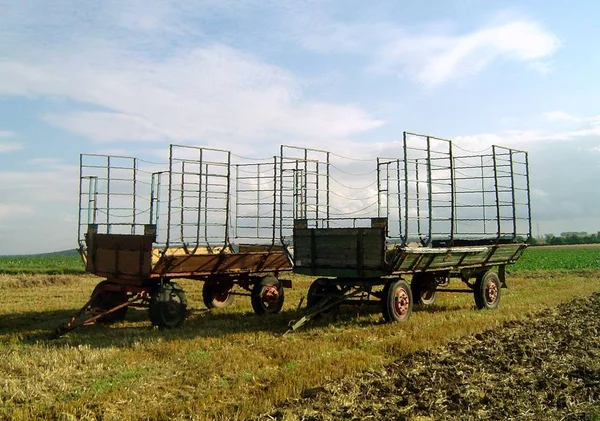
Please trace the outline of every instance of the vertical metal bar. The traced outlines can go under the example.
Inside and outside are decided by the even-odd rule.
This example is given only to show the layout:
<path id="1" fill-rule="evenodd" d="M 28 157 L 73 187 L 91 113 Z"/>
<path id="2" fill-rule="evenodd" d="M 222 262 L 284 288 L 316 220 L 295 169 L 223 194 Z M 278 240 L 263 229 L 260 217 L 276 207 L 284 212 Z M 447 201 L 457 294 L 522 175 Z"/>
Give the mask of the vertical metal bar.
<path id="1" fill-rule="evenodd" d="M 497 225 L 497 235 L 496 239 L 498 240 L 500 238 L 501 230 L 500 209 L 499 196 L 498 171 L 497 164 L 496 147 L 495 145 L 492 145 L 493 162 L 494 174 L 495 190 L 495 194 Z"/>
<path id="2" fill-rule="evenodd" d="M 315 207 L 316 205 L 315 213 L 315 217 L 318 221 L 319 217 L 319 197 L 320 193 L 319 186 L 319 170 L 320 164 L 319 160 L 316 160 L 315 167 L 316 165 L 315 184 Z"/>
<path id="3" fill-rule="evenodd" d="M 432 199 L 433 201 L 432 190 L 432 182 L 431 159 L 431 145 L 430 138 L 428 135 L 427 140 L 427 165 L 428 187 L 428 202 L 429 222 L 428 226 L 429 230 L 427 245 L 431 245 L 432 238 L 433 216 L 433 206 Z"/>
<path id="4" fill-rule="evenodd" d="M 256 206 L 257 210 L 256 209 L 257 215 L 256 237 L 256 238 L 260 238 L 260 219 L 261 221 L 260 212 L 260 198 L 261 186 L 260 188 L 261 182 L 261 174 L 260 169 L 261 165 L 259 162 L 257 165 L 257 202 Z"/>
<path id="5" fill-rule="evenodd" d="M 283 201 L 284 179 L 283 172 L 284 168 L 283 157 L 283 144 L 280 147 L 280 159 L 279 163 L 280 165 L 279 176 L 280 180 L 279 191 L 279 222 L 280 240 L 283 244 L 284 240 L 284 235 L 283 229 L 284 225 L 283 220 Z"/>
<path id="6" fill-rule="evenodd" d="M 480 158 L 481 166 L 481 177 L 482 195 L 483 217 L 483 235 L 487 234 L 487 230 L 486 209 L 486 205 L 485 200 L 486 194 L 485 185 L 484 162 L 484 158 L 483 154 Z"/>
<path id="7" fill-rule="evenodd" d="M 450 219 L 451 223 L 450 228 L 450 244 L 453 243 L 456 226 L 455 227 L 456 213 L 456 209 L 457 203 L 455 195 L 456 190 L 455 188 L 454 165 L 454 160 L 453 153 L 452 142 L 448 142 L 450 173 L 450 178 L 451 200 L 451 215 Z"/>
<path id="8" fill-rule="evenodd" d="M 305 218 L 308 218 L 308 151 L 305 147 L 304 152 L 304 178 L 303 183 L 304 183 L 302 191 L 303 197 L 303 203 L 304 207 L 303 212 Z"/>
<path id="9" fill-rule="evenodd" d="M 131 234 L 134 235 L 136 234 L 136 208 L 137 186 L 137 159 L 133 157 L 133 192 L 132 213 L 133 221 Z"/>
<path id="10" fill-rule="evenodd" d="M 329 228 L 330 220 L 330 152 L 326 152 L 326 159 L 327 163 L 326 172 L 327 172 L 326 177 L 326 212 L 327 224 L 327 228 Z"/>
<path id="11" fill-rule="evenodd" d="M 200 147 L 198 155 L 198 166 L 199 164 L 198 173 L 198 199 L 197 208 L 196 235 L 196 243 L 194 249 L 194 253 L 196 252 L 199 246 L 200 242 L 200 237 L 202 214 L 202 197 L 203 191 L 202 187 L 203 177 L 203 149 Z M 207 191 L 204 191 L 205 196 L 206 195 Z"/>
<path id="12" fill-rule="evenodd" d="M 381 200 L 381 194 L 382 194 L 381 190 L 380 169 L 380 159 L 378 156 L 376 159 L 377 167 L 376 166 L 377 185 L 378 192 L 377 197 L 377 211 L 378 217 L 382 217 Z"/>
<path id="13" fill-rule="evenodd" d="M 420 199 L 420 186 L 419 169 L 418 164 L 419 166 L 419 161 L 418 157 L 415 161 L 415 176 L 416 198 L 416 202 L 417 224 L 417 232 L 420 237 L 421 234 L 421 222 Z"/>
<path id="14" fill-rule="evenodd" d="M 525 162 L 526 184 L 527 199 L 528 223 L 528 240 L 531 238 L 532 234 L 531 211 L 530 194 L 530 185 L 529 172 L 528 157 L 528 153 L 524 152 L 525 158 Z"/>
<path id="15" fill-rule="evenodd" d="M 404 206 L 405 216 L 404 220 L 405 226 L 405 236 L 403 240 L 402 245 L 406 245 L 408 241 L 409 233 L 409 224 L 408 220 L 409 214 L 408 207 L 409 209 L 409 184 L 408 177 L 409 179 L 408 166 L 407 141 L 407 133 L 403 131 L 403 145 L 404 165 L 405 187 L 405 208 Z"/>
<path id="16" fill-rule="evenodd" d="M 160 201 L 161 193 L 162 179 L 163 173 L 159 171 L 157 179 L 156 198 L 156 215 L 154 223 L 155 223 L 156 227 L 156 232 L 158 233 L 159 228 L 160 212 Z"/>
<path id="17" fill-rule="evenodd" d="M 181 170 L 181 178 L 180 193 L 181 191 L 180 200 L 180 239 L 185 248 L 186 245 L 184 235 L 185 213 L 184 215 L 185 195 L 185 174 L 186 170 L 185 167 L 186 161 L 182 159 Z"/>
<path id="18" fill-rule="evenodd" d="M 229 216 L 230 210 L 230 195 L 231 173 L 231 152 L 227 150 L 227 169 L 226 186 L 227 184 L 226 193 L 226 200 L 225 213 L 226 211 L 225 220 L 225 232 L 224 247 L 226 247 L 230 244 L 229 237 L 229 222 L 230 214 Z"/>
<path id="19" fill-rule="evenodd" d="M 211 249 L 210 243 L 208 237 L 208 197 L 209 189 L 208 191 L 210 173 L 209 172 L 209 165 L 208 162 L 205 166 L 205 171 L 206 173 L 204 179 L 205 179 L 204 206 L 204 214 L 203 218 L 204 222 L 204 240 L 209 250 Z"/>
<path id="20" fill-rule="evenodd" d="M 92 223 L 93 223 L 94 211 L 95 206 L 94 199 L 94 192 L 93 188 L 94 184 L 94 177 L 89 177 L 88 190 L 88 222 L 87 220 L 88 225 Z M 80 201 L 81 203 L 81 199 L 80 197 Z"/>
<path id="21" fill-rule="evenodd" d="M 277 205 L 276 201 L 277 197 L 277 158 L 275 155 L 273 158 L 273 198 L 272 221 L 272 247 L 275 243 L 276 229 L 276 213 Z"/>
<path id="22" fill-rule="evenodd" d="M 235 207 L 234 230 L 234 238 L 237 238 L 239 234 L 239 228 L 238 224 L 239 214 L 239 195 L 240 185 L 239 180 L 240 174 L 239 165 L 236 164 L 235 167 L 236 171 L 235 172 Z"/>
<path id="23" fill-rule="evenodd" d="M 510 166 L 511 188 L 512 208 L 513 224 L 513 241 L 517 235 L 517 226 L 516 203 L 515 190 L 514 173 L 513 152 L 512 148 L 509 152 L 510 162 Z"/>
<path id="24" fill-rule="evenodd" d="M 111 234 L 110 217 L 110 193 L 111 169 L 110 156 L 107 156 L 107 191 L 106 212 L 106 213 L 107 234 Z"/>
<path id="25" fill-rule="evenodd" d="M 400 239 L 402 236 L 402 228 L 401 219 L 402 221 L 401 214 L 402 210 L 401 197 L 401 189 L 400 182 L 401 184 L 400 167 L 400 161 L 398 158 L 396 161 L 397 184 L 397 188 L 398 216 L 398 235 Z M 389 214 L 387 217 L 389 218 Z M 389 226 L 389 222 L 388 220 L 388 224 Z M 389 193 L 388 196 L 389 198 Z"/>
<path id="26" fill-rule="evenodd" d="M 173 145 L 169 145 L 169 174 L 168 193 L 167 216 L 166 241 L 165 247 L 168 248 L 170 243 L 171 224 L 172 202 L 172 196 L 173 174 Z"/>
<path id="27" fill-rule="evenodd" d="M 389 193 L 390 189 L 390 162 L 387 162 L 386 165 L 386 217 L 388 217 L 390 213 Z"/>
<path id="28" fill-rule="evenodd" d="M 158 173 L 152 173 L 151 178 L 151 183 L 150 188 L 151 186 L 150 195 L 150 199 L 149 220 L 149 224 L 153 224 L 154 212 L 155 201 L 156 189 L 156 184 L 158 176 Z"/>
<path id="29" fill-rule="evenodd" d="M 95 224 L 97 223 L 98 205 L 98 177 L 92 177 L 94 178 L 94 182 L 93 186 L 94 190 L 93 201 L 93 222 L 91 222 Z"/>
<path id="30" fill-rule="evenodd" d="M 293 192 L 295 204 L 294 205 L 294 215 L 293 213 L 294 218 L 305 218 L 306 216 L 301 214 L 302 207 L 301 200 L 302 202 L 301 181 L 301 171 L 299 168 L 299 162 L 297 159 L 295 162 L 295 170 L 293 178 Z"/>
<path id="31" fill-rule="evenodd" d="M 79 161 L 79 205 L 78 220 L 77 239 L 79 246 L 81 247 L 83 246 L 82 242 L 81 229 L 82 221 L 83 189 L 83 154 L 80 154 Z M 90 220 L 89 207 L 89 202 L 88 205 L 88 225 Z M 88 196 L 90 193 L 88 190 Z M 91 178 L 90 183 L 91 185 Z"/>

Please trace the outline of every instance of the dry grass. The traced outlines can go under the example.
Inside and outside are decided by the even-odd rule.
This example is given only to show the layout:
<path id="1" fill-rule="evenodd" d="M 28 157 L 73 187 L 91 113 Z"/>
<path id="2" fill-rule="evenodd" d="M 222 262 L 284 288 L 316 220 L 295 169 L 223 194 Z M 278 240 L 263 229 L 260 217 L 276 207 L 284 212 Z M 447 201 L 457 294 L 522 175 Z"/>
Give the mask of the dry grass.
<path id="1" fill-rule="evenodd" d="M 410 352 L 443 344 L 452 339 L 499 326 L 506 321 L 525 317 L 531 312 L 600 290 L 600 271 L 581 271 L 577 273 L 551 272 L 522 275 L 512 273 L 499 310 L 481 312 L 472 309 L 472 296 L 467 294 L 443 294 L 434 308 L 414 312 L 408 324 L 383 324 L 378 307 L 343 310 L 335 323 L 322 322 L 290 335 L 280 337 L 289 321 L 300 317 L 295 308 L 309 285 L 310 278 L 294 276 L 295 290 L 287 290 L 287 301 L 282 314 L 266 317 L 253 316 L 248 298 L 239 297 L 232 307 L 207 313 L 202 309 L 201 282 L 182 281 L 192 310 L 183 327 L 169 331 L 153 330 L 143 310 L 132 309 L 125 322 L 108 327 L 94 326 L 76 331 L 59 340 L 48 340 L 46 335 L 84 303 L 98 280 L 88 276 L 65 276 L 63 281 L 42 283 L 33 288 L 12 287 L 7 277 L 0 278 L 0 354 L 0 417 L 15 419 L 106 419 L 247 419 L 272 409 L 279 401 L 299 395 L 302 390 L 322 385 L 327 381 L 380 366 Z"/>
<path id="2" fill-rule="evenodd" d="M 37 274 L 21 273 L 19 274 L 0 274 L 0 288 L 4 289 L 29 288 L 56 285 L 68 285 L 79 281 L 80 278 L 73 276 L 69 276 L 54 274 Z"/>

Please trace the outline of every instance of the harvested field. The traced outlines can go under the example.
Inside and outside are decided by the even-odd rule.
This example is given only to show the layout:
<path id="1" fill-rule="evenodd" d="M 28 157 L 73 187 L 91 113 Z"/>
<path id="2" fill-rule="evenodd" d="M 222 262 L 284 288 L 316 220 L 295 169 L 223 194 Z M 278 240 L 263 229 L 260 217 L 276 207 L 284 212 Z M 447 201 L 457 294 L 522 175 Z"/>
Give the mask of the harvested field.
<path id="1" fill-rule="evenodd" d="M 587 378 L 597 400 L 597 344 L 593 343 L 599 323 L 577 305 L 564 305 L 575 298 L 584 299 L 600 292 L 600 274 L 596 257 L 585 248 L 562 249 L 559 255 L 540 247 L 528 249 L 517 265 L 511 266 L 500 307 L 493 311 L 474 311 L 472 294 L 441 293 L 434 307 L 415 309 L 408 324 L 383 324 L 379 306 L 344 307 L 336 320 L 318 320 L 295 333 L 281 337 L 291 320 L 297 320 L 303 312 L 296 309 L 313 278 L 288 274 L 295 287 L 286 291 L 286 303 L 281 314 L 263 317 L 254 316 L 248 297 L 238 297 L 231 307 L 207 311 L 202 304 L 202 281 L 178 280 L 187 293 L 189 314 L 185 323 L 177 329 L 161 330 L 151 327 L 146 309 L 132 308 L 123 322 L 82 328 L 52 341 L 49 334 L 82 306 L 100 279 L 91 275 L 0 274 L 0 354 L 0 420 L 62 419 L 119 420 L 248 420 L 266 413 L 280 419 L 332 419 L 346 416 L 350 419 L 440 419 L 495 418 L 532 419 L 536 416 L 518 413 L 529 404 L 539 420 L 548 405 L 548 419 L 560 419 L 559 413 L 569 414 L 566 419 L 586 419 L 597 413 L 593 403 L 586 403 L 580 385 Z M 559 326 L 543 331 L 547 336 L 533 336 L 513 330 L 523 321 L 540 316 L 543 326 L 546 308 L 558 309 Z M 594 323 L 595 332 L 573 346 L 564 345 L 589 329 L 583 322 Z M 530 390 L 529 396 L 547 400 L 520 401 L 512 396 L 525 396 L 524 390 Z M 573 323 L 572 338 L 560 336 L 567 323 Z M 539 360 L 531 350 L 536 343 L 546 350 Z M 586 375 L 574 376 L 579 367 L 587 367 Z M 516 413 L 499 409 L 502 401 L 507 409 L 514 405 Z M 549 370 L 539 373 L 526 365 L 529 359 L 534 368 Z M 590 314 L 598 318 L 597 300 Z M 534 269 L 543 264 L 553 267 L 548 270 Z M 508 363 L 513 371 L 506 375 L 503 369 Z M 461 381 L 452 387 L 452 375 Z M 431 367 L 435 363 L 436 373 L 433 382 Z M 487 403 L 481 393 L 494 401 Z M 402 383 L 408 391 L 399 392 Z"/>
<path id="2" fill-rule="evenodd" d="M 476 420 L 481 419 L 508 420 L 600 420 L 600 293 L 587 298 L 579 298 L 552 309 L 545 310 L 526 321 L 509 321 L 499 328 L 457 340 L 437 349 L 418 351 L 377 370 L 305 391 L 302 398 L 289 401 L 279 409 L 258 419 L 265 420 L 303 420 L 307 421 L 383 419 L 392 420 Z"/>

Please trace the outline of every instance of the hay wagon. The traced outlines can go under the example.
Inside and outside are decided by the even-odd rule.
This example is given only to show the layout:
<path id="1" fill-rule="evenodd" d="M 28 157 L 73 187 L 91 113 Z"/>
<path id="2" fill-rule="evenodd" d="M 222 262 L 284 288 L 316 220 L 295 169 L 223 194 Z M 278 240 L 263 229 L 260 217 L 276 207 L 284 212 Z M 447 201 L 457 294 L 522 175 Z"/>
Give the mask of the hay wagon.
<path id="1" fill-rule="evenodd" d="M 281 201 L 299 194 L 287 190 L 299 164 L 296 160 L 282 160 L 278 157 L 257 162 L 250 162 L 225 150 L 188 146 L 170 145 L 168 163 L 161 164 L 130 157 L 84 154 L 80 156 L 79 247 L 87 271 L 104 279 L 95 288 L 88 301 L 67 324 L 58 328 L 58 334 L 99 321 L 110 322 L 123 320 L 129 307 L 148 307 L 150 321 L 156 326 L 170 328 L 182 324 L 186 314 L 187 302 L 184 290 L 174 281 L 179 278 L 203 281 L 202 298 L 208 309 L 230 305 L 235 296 L 249 296 L 255 314 L 276 313 L 281 310 L 284 300 L 284 287 L 291 287 L 291 281 L 278 278 L 281 274 L 292 269 L 290 253 L 280 239 L 286 230 L 291 231 L 292 222 L 291 207 Z"/>
<path id="2" fill-rule="evenodd" d="M 328 209 L 321 209 L 321 219 L 313 215 L 294 219 L 293 244 L 294 272 L 317 277 L 307 292 L 307 313 L 290 327 L 293 331 L 315 316 L 334 311 L 342 304 L 361 304 L 378 301 L 385 320 L 402 322 L 409 319 L 414 304 L 432 305 L 440 292 L 465 292 L 473 294 L 477 309 L 495 309 L 500 301 L 501 289 L 506 287 L 505 267 L 517 261 L 527 246 L 531 231 L 529 193 L 528 157 L 526 152 L 495 146 L 484 152 L 470 153 L 453 146 L 452 141 L 405 132 L 397 158 L 376 158 L 377 214 L 370 217 L 329 217 Z M 321 208 L 331 208 L 332 191 L 324 191 Z M 450 278 L 459 278 L 467 288 L 449 288 Z M 331 183 L 321 181 L 324 190 Z"/>

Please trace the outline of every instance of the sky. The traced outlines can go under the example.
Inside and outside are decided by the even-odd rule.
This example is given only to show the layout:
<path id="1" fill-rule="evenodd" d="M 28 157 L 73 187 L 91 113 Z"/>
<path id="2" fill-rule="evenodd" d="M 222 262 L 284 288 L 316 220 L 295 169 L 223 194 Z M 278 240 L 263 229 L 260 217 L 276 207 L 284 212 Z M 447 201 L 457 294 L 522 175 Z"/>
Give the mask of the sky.
<path id="1" fill-rule="evenodd" d="M 451 139 L 467 150 L 482 150 L 493 144 L 529 151 L 533 235 L 571 231 L 600 232 L 600 197 L 595 190 L 600 178 L 600 83 L 600 55 L 596 54 L 593 39 L 600 39 L 599 2 L 459 0 L 454 1 L 262 0 L 0 0 L 0 254 L 40 253 L 77 247 L 79 153 L 128 155 L 152 161 L 165 159 L 169 143 L 225 148 L 244 156 L 262 158 L 276 155 L 280 143 L 325 149 L 350 157 L 373 156 L 397 144 L 405 130 Z"/>

